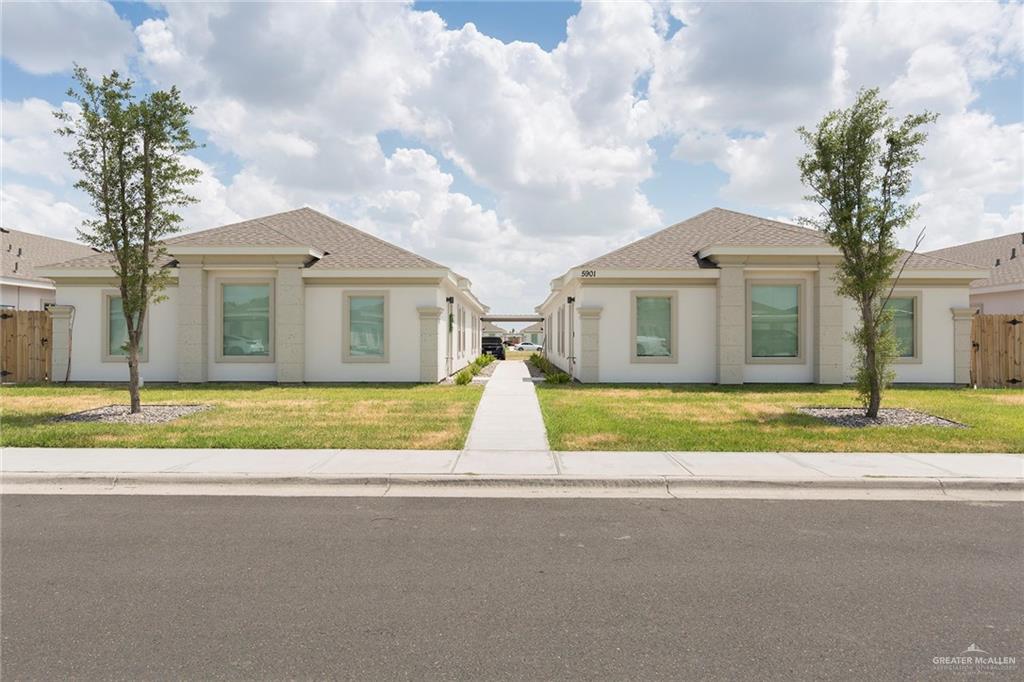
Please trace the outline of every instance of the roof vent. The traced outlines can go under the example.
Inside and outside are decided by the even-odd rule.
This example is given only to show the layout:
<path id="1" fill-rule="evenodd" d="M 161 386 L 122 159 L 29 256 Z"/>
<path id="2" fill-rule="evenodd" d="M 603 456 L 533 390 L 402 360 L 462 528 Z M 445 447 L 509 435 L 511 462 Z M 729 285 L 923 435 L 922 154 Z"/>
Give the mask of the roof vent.
<path id="1" fill-rule="evenodd" d="M 1016 258 L 1017 253 L 1016 252 L 1016 248 L 1014 247 L 1015 248 L 1011 248 L 1011 253 L 1010 258 L 1011 260 Z"/>
<path id="2" fill-rule="evenodd" d="M 23 248 L 19 247 L 16 255 L 20 257 L 22 254 L 22 249 Z"/>
<path id="3" fill-rule="evenodd" d="M 1000 259 L 998 258 L 997 257 L 995 261 L 995 265 L 997 268 L 1000 264 Z"/>
<path id="4" fill-rule="evenodd" d="M 17 261 L 15 261 L 14 266 L 14 272 L 17 272 L 18 270 L 19 262 Z"/>

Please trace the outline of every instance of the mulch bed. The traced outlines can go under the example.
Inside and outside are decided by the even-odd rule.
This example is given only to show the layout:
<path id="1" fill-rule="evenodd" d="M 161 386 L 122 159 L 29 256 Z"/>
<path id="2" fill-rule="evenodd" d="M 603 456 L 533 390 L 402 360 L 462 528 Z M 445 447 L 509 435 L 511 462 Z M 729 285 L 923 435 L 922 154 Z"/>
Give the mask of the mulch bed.
<path id="1" fill-rule="evenodd" d="M 58 422 L 86 422 L 140 424 L 154 424 L 172 421 L 192 414 L 210 409 L 210 405 L 142 405 L 142 411 L 137 414 L 131 414 L 129 405 L 110 405 L 60 416 L 52 420 Z"/>
<path id="2" fill-rule="evenodd" d="M 865 416 L 863 408 L 805 407 L 797 408 L 797 412 L 818 418 L 832 425 L 854 428 L 877 426 L 902 427 L 923 426 L 933 426 L 955 428 L 967 428 L 966 425 L 908 408 L 881 408 L 877 418 L 869 418 Z"/>

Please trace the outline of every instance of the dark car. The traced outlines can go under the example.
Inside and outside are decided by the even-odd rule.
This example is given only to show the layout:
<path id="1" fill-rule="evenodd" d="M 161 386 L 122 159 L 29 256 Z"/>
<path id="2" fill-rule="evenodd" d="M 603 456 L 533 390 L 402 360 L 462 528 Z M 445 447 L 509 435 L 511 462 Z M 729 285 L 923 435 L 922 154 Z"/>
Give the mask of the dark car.
<path id="1" fill-rule="evenodd" d="M 501 360 L 505 360 L 505 350 L 501 337 L 483 337 L 482 339 L 481 348 L 483 353 L 491 355 L 497 359 Z"/>

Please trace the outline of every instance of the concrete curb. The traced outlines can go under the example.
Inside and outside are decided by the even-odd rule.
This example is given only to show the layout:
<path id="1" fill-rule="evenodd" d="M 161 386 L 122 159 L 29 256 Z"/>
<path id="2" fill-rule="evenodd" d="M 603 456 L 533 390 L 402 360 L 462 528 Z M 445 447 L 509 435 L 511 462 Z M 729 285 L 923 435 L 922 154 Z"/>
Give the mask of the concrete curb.
<path id="1" fill-rule="evenodd" d="M 701 489 L 848 490 L 957 490 L 1024 491 L 1024 479 L 893 477 L 774 479 L 674 476 L 611 477 L 607 476 L 447 474 L 439 475 L 381 474 L 337 475 L 236 474 L 134 473 L 81 473 L 7 472 L 0 475 L 0 487 L 45 486 L 56 488 L 79 486 L 121 488 L 153 486 L 235 486 L 256 488 L 274 486 L 342 487 L 477 488 L 576 488 L 599 489 Z"/>

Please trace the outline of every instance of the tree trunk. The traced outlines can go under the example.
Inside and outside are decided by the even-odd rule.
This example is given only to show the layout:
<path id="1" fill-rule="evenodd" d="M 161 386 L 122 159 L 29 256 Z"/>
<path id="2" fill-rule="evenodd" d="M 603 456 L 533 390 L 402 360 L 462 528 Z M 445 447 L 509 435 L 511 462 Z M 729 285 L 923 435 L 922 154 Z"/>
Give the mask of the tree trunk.
<path id="1" fill-rule="evenodd" d="M 130 411 L 133 415 L 141 412 L 141 401 L 139 383 L 139 351 L 138 342 L 129 340 L 129 358 L 128 356 L 129 374 Z"/>
<path id="2" fill-rule="evenodd" d="M 881 400 L 881 377 L 878 364 L 877 331 L 875 327 L 871 304 L 862 307 L 864 313 L 862 322 L 865 332 L 865 370 L 867 374 L 869 389 L 869 398 L 866 413 L 867 418 L 877 418 Z"/>

